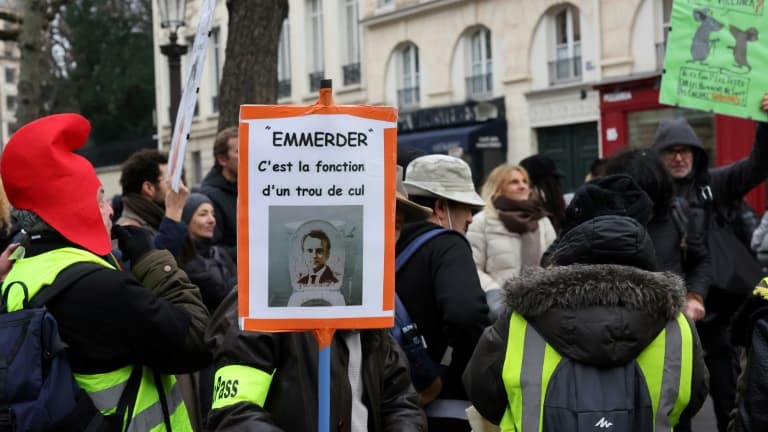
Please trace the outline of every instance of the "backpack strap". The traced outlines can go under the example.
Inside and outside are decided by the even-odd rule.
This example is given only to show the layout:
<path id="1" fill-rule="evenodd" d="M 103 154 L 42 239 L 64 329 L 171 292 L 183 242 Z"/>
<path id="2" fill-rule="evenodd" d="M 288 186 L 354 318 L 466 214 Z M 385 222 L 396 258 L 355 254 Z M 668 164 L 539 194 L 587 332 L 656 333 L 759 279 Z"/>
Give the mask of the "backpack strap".
<path id="1" fill-rule="evenodd" d="M 52 284 L 40 290 L 28 303 L 28 308 L 40 308 L 59 294 L 85 277 L 99 270 L 108 269 L 107 267 L 95 263 L 87 262 L 81 262 L 70 266 L 61 271 Z"/>
<path id="2" fill-rule="evenodd" d="M 411 241 L 408 245 L 396 258 L 396 272 L 398 272 L 421 246 L 434 237 L 443 233 L 450 232 L 450 230 L 443 228 L 436 228 L 421 234 Z"/>
<path id="3" fill-rule="evenodd" d="M 396 272 L 400 271 L 418 249 L 431 239 L 439 235 L 451 231 L 444 228 L 438 228 L 427 231 L 421 234 L 411 241 L 401 253 L 396 256 Z M 403 341 L 402 329 L 414 324 L 405 306 L 402 302 L 396 291 L 395 293 L 395 325 L 390 331 L 397 341 Z M 426 345 L 422 339 L 422 344 Z"/>

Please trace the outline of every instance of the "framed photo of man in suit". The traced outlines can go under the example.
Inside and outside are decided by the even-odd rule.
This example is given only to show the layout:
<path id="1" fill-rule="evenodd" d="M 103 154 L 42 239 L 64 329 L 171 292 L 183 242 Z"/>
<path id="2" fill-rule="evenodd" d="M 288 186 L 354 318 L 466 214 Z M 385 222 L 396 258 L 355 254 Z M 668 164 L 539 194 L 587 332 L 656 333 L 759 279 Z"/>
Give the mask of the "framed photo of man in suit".
<path id="1" fill-rule="evenodd" d="M 343 306 L 347 303 L 340 289 L 344 278 L 343 272 L 346 254 L 344 241 L 335 227 L 327 221 L 317 220 L 312 220 L 306 222 L 298 228 L 291 239 L 289 263 L 293 292 L 288 302 L 287 306 Z"/>

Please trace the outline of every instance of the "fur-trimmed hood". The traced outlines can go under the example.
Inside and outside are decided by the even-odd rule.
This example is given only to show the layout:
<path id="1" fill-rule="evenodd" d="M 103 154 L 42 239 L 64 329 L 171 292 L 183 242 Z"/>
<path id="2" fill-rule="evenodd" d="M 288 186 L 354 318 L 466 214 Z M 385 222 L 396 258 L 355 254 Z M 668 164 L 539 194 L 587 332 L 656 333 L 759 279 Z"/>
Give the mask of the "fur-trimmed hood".
<path id="1" fill-rule="evenodd" d="M 519 278 L 511 280 L 506 285 L 508 304 L 512 310 L 523 315 L 558 352 L 579 362 L 601 366 L 612 366 L 624 364 L 636 357 L 681 310 L 686 300 L 684 282 L 680 277 L 671 273 L 656 273 L 628 266 L 606 264 L 575 264 L 567 266 L 557 266 L 544 269 L 529 269 Z"/>

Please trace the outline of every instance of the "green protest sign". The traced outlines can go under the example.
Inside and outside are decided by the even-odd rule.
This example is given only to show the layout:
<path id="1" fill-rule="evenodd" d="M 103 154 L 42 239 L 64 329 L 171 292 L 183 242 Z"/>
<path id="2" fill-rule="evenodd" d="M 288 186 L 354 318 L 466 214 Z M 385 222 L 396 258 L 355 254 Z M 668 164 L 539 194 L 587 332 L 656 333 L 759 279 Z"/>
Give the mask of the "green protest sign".
<path id="1" fill-rule="evenodd" d="M 767 121 L 768 114 L 760 109 L 761 100 L 768 87 L 768 21 L 765 10 L 764 0 L 674 0 L 660 95 L 661 103 L 715 112 L 738 117 Z"/>

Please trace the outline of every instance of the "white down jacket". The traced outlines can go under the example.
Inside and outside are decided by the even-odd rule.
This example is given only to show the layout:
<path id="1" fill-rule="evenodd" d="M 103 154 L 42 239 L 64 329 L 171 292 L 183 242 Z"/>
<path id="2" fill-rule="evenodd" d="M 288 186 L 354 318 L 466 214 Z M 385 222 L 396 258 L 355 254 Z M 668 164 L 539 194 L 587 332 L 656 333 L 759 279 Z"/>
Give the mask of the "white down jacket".
<path id="1" fill-rule="evenodd" d="M 508 279 L 519 276 L 521 272 L 521 250 L 522 244 L 520 234 L 510 232 L 505 227 L 497 215 L 482 211 L 473 216 L 473 220 L 468 229 L 467 237 L 472 247 L 473 257 L 476 264 L 481 285 L 485 292 L 494 289 L 501 289 Z M 556 238 L 555 230 L 547 217 L 543 217 L 538 221 L 539 227 L 538 232 L 541 246 L 540 250 L 541 255 Z"/>

